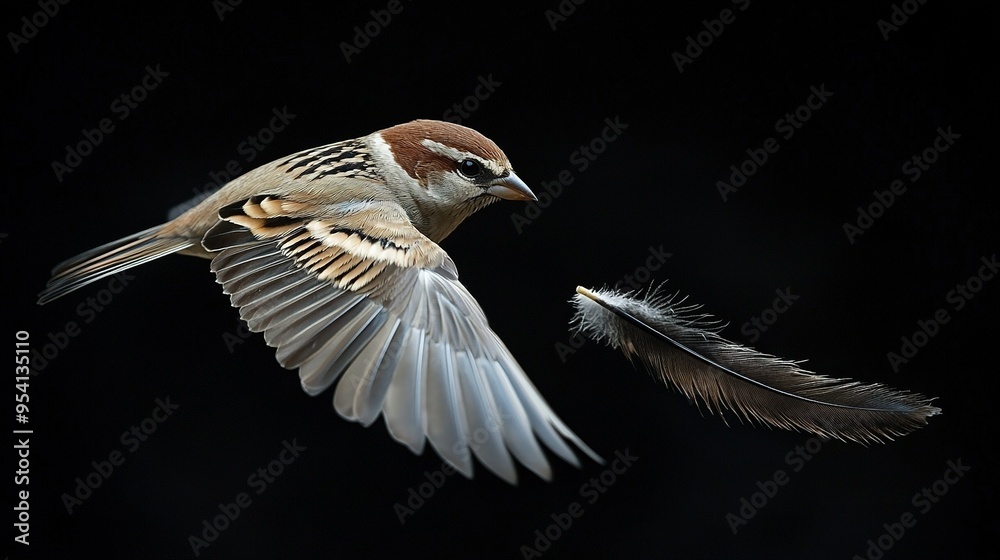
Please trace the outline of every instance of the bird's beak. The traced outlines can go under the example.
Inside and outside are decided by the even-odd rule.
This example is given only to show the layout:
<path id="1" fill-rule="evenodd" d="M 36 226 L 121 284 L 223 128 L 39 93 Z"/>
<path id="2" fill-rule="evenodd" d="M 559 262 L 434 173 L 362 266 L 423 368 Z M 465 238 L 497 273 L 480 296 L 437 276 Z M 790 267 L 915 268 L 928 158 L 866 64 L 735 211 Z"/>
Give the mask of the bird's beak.
<path id="1" fill-rule="evenodd" d="M 486 190 L 487 193 L 502 199 L 513 200 L 526 200 L 535 201 L 537 198 L 525 183 L 514 173 L 511 172 L 499 182 L 490 186 Z"/>

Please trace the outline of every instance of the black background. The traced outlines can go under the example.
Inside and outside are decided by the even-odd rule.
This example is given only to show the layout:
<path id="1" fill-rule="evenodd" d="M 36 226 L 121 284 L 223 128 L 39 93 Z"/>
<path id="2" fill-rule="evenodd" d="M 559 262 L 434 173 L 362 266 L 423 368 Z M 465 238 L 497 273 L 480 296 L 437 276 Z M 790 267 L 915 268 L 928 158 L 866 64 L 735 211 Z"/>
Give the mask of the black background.
<path id="1" fill-rule="evenodd" d="M 893 13 L 892 3 L 750 3 L 745 12 L 723 0 L 682 8 L 588 1 L 552 29 L 544 13 L 558 2 L 511 6 L 409 2 L 348 64 L 340 46 L 387 3 L 274 4 L 246 1 L 220 18 L 208 1 L 158 4 L 71 2 L 6 60 L 5 197 L 0 225 L 6 337 L 27 329 L 36 350 L 72 320 L 82 331 L 31 379 L 30 547 L 11 544 L 11 558 L 194 558 L 188 539 L 240 492 L 250 492 L 254 502 L 200 554 L 205 558 L 520 557 L 557 515 L 578 501 L 584 511 L 541 557 L 852 558 L 908 511 L 917 517 L 884 558 L 968 558 L 980 547 L 992 548 L 997 519 L 993 402 L 998 281 L 990 281 L 959 311 L 946 298 L 997 251 L 996 144 L 995 7 L 930 0 L 885 40 L 876 23 Z M 136 269 L 127 287 L 87 324 L 76 307 L 108 286 L 102 281 L 43 308 L 34 304 L 53 264 L 75 253 L 156 224 L 235 158 L 245 170 L 294 151 L 368 133 L 412 118 L 437 118 L 476 91 L 479 76 L 501 83 L 464 121 L 502 145 L 521 177 L 537 190 L 567 169 L 575 180 L 519 233 L 511 220 L 525 205 L 500 202 L 471 219 L 443 244 L 500 335 L 561 417 L 607 459 L 624 450 L 639 458 L 592 504 L 580 488 L 605 468 L 585 460 L 579 470 L 554 458 L 555 480 L 548 484 L 522 469 L 520 486 L 511 487 L 480 468 L 472 481 L 453 475 L 402 525 L 393 509 L 442 465 L 431 450 L 418 457 L 391 440 L 381 420 L 368 429 L 339 419 L 325 395 L 304 396 L 295 374 L 281 369 L 258 334 L 228 349 L 224 335 L 238 333 L 238 318 L 202 260 L 172 256 Z M 944 413 L 920 431 L 883 446 L 828 442 L 797 472 L 785 457 L 809 436 L 754 428 L 707 415 L 630 365 L 618 352 L 590 342 L 561 358 L 574 287 L 612 284 L 645 265 L 649 250 L 662 248 L 672 254 L 653 275 L 729 322 L 726 337 L 750 344 L 742 325 L 771 306 L 778 288 L 800 297 L 753 345 L 827 375 L 874 381 L 935 396 Z M 781 148 L 725 203 L 715 185 L 770 136 Z M 671 57 L 725 8 L 736 9 L 736 20 L 680 73 Z M 842 227 L 898 178 L 908 190 L 851 244 Z M 126 459 L 70 516 L 60 498 L 117 449 Z M 59 182 L 51 165 L 107 116 L 117 128 Z M 896 372 L 886 357 L 941 307 L 951 320 Z M 726 518 L 780 469 L 791 479 L 734 535 Z M 779 137 L 773 126 L 823 84 L 834 95 L 788 140 Z M 167 396 L 180 407 L 133 453 L 119 439 Z M 259 496 L 246 482 L 292 439 L 307 449 Z M 914 183 L 900 169 L 948 127 L 962 136 Z M 237 147 L 283 107 L 296 116 L 248 165 Z M 569 159 L 615 116 L 629 127 L 583 172 Z M 971 468 L 925 515 L 910 500 L 957 460 Z M 122 121 L 109 105 L 140 82 L 149 64 L 170 74 Z M 12 1 L 4 6 L 4 30 L 17 32 L 38 4 Z"/>

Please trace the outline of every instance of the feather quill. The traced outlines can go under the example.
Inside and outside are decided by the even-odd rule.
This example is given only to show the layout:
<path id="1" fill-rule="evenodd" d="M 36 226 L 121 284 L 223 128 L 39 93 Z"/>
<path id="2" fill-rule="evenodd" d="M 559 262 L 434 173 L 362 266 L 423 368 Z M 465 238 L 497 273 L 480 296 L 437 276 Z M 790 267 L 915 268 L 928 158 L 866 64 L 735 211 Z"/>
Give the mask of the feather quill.
<path id="1" fill-rule="evenodd" d="M 573 300 L 576 312 L 570 324 L 590 339 L 621 349 L 633 363 L 639 362 L 654 376 L 695 402 L 703 402 L 709 411 L 725 418 L 724 411 L 729 410 L 742 420 L 768 426 L 811 433 L 819 436 L 865 444 L 895 439 L 927 424 L 927 418 L 942 412 L 924 395 L 889 388 L 879 384 L 863 384 L 847 379 L 837 379 L 815 374 L 798 366 L 803 362 L 782 359 L 726 340 L 718 335 L 723 325 L 697 310 L 701 306 L 688 304 L 676 294 L 666 295 L 658 288 L 641 293 L 610 290 L 594 290 L 578 287 Z"/>

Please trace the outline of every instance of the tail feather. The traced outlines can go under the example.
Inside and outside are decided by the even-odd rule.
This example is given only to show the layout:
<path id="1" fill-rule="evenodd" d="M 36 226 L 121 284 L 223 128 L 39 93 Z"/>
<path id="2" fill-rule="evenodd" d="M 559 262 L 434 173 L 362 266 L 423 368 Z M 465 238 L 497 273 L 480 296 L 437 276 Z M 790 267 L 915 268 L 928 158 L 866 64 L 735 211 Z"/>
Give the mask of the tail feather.
<path id="1" fill-rule="evenodd" d="M 43 305 L 94 282 L 147 262 L 188 248 L 196 244 L 197 240 L 180 237 L 158 237 L 157 233 L 162 229 L 162 225 L 136 233 L 87 251 L 60 263 L 53 268 L 52 275 L 45 288 L 39 295 L 38 304 Z"/>

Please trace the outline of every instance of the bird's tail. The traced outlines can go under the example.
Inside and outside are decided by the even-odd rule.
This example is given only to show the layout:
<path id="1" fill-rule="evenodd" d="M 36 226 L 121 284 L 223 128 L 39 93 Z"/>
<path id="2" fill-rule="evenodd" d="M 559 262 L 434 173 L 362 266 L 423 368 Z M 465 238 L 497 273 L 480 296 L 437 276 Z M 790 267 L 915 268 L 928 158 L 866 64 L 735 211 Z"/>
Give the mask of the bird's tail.
<path id="1" fill-rule="evenodd" d="M 125 237 L 87 251 L 60 263 L 53 268 L 51 278 L 44 289 L 39 295 L 38 304 L 43 305 L 82 287 L 112 275 L 153 260 L 188 248 L 196 244 L 198 240 L 182 237 L 162 237 L 158 235 L 165 226 L 161 225 Z"/>

